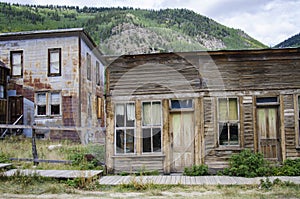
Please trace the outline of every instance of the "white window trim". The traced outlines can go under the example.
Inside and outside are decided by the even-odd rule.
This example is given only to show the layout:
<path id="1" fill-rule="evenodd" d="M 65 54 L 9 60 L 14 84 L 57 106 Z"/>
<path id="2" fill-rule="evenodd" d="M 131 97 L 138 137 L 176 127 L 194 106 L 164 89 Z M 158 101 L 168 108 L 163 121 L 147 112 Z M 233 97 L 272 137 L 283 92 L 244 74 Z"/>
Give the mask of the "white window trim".
<path id="1" fill-rule="evenodd" d="M 132 127 L 116 127 L 116 123 L 117 119 L 116 116 L 117 116 L 115 111 L 117 110 L 114 108 L 114 154 L 117 156 L 120 156 L 133 155 L 137 153 L 136 144 L 137 140 L 136 131 L 136 117 L 135 119 L 134 126 Z M 123 153 L 117 153 L 117 134 L 117 130 L 124 130 L 124 133 L 126 133 L 126 129 L 133 129 L 134 131 L 134 142 L 133 146 L 134 148 L 134 152 L 127 153 L 125 149 Z M 115 107 L 119 104 L 125 105 L 124 106 L 126 110 L 126 104 L 133 104 L 134 106 L 134 114 L 136 110 L 136 102 L 132 101 L 127 101 L 129 102 L 116 102 L 114 105 L 114 107 Z M 124 138 L 125 140 L 125 144 L 126 142 L 126 138 Z"/>
<path id="2" fill-rule="evenodd" d="M 145 154 L 162 154 L 163 152 L 163 127 L 163 123 L 162 106 L 162 101 L 160 100 L 151 100 L 149 101 L 142 101 L 141 104 L 141 137 L 142 139 L 140 140 L 141 142 L 141 147 L 142 145 L 141 151 L 142 155 Z M 143 123 L 144 119 L 143 108 L 143 103 L 151 102 L 150 103 L 152 108 L 152 103 L 156 102 L 160 102 L 161 107 L 160 114 L 161 121 L 160 122 L 160 126 L 156 125 L 144 126 Z M 161 151 L 159 152 L 154 152 L 153 149 L 153 140 L 152 129 L 155 128 L 160 128 L 161 130 Z M 150 128 L 151 130 L 151 152 L 143 152 L 143 145 L 142 147 L 143 140 L 143 129 L 146 128 Z M 152 121 L 152 118 L 151 119 Z"/>
<path id="3" fill-rule="evenodd" d="M 216 121 L 217 128 L 217 135 L 218 135 L 217 139 L 218 147 L 226 147 L 224 148 L 232 147 L 236 147 L 240 146 L 240 139 L 241 134 L 240 129 L 240 115 L 239 98 L 237 97 L 233 97 L 228 96 L 224 97 L 218 97 L 217 100 L 217 123 Z M 236 123 L 238 126 L 238 144 L 234 145 L 221 145 L 220 142 L 220 134 L 219 123 L 224 123 L 231 124 Z M 220 110 L 219 109 L 219 100 L 221 99 L 226 99 L 227 101 L 227 110 L 228 114 L 229 112 L 228 100 L 231 99 L 236 99 L 237 101 L 237 114 L 238 120 L 235 120 L 221 121 L 219 117 Z"/>
<path id="4" fill-rule="evenodd" d="M 36 92 L 35 95 L 35 116 L 39 117 L 52 116 L 50 117 L 61 116 L 62 114 L 62 96 L 60 91 L 50 91 L 52 92 L 46 91 L 42 91 L 40 92 Z M 58 114 L 51 114 L 51 108 L 50 108 L 52 103 L 51 102 L 51 94 L 53 93 L 59 93 L 60 95 L 60 103 L 59 101 L 60 107 L 60 113 Z M 38 94 L 41 94 L 44 93 L 46 94 L 46 114 L 44 115 L 38 115 L 38 110 L 37 106 L 39 105 L 38 102 Z"/>

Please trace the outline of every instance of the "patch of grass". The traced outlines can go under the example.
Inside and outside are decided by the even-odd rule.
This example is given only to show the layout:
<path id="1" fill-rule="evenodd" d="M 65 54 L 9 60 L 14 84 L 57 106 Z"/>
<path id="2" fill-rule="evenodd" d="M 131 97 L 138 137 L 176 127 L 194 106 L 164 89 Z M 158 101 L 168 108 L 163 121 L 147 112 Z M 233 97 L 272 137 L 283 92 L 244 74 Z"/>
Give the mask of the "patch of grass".
<path id="1" fill-rule="evenodd" d="M 75 170 L 102 169 L 102 167 L 98 165 L 98 162 L 104 162 L 105 153 L 103 145 L 94 144 L 84 145 L 67 141 L 54 142 L 49 140 L 36 140 L 37 150 L 39 159 L 56 160 L 72 160 L 74 164 L 52 163 L 39 163 L 36 169 L 54 169 Z M 9 162 L 9 157 L 16 158 L 32 158 L 32 147 L 30 138 L 16 137 L 10 137 L 0 141 L 0 162 Z M 14 165 L 21 169 L 28 169 L 32 168 L 33 164 L 32 162 L 19 161 L 13 161 Z M 86 154 L 92 154 L 94 159 L 88 161 L 84 158 Z M 58 146 L 59 147 L 49 148 L 50 145 Z"/>

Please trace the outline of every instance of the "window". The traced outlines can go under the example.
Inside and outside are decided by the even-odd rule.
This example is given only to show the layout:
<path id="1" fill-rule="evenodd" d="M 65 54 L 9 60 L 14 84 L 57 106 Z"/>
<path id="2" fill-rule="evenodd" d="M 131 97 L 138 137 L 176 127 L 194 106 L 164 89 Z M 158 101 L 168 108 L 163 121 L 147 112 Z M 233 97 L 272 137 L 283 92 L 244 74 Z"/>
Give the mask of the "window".
<path id="1" fill-rule="evenodd" d="M 115 105 L 115 141 L 116 153 L 119 154 L 135 153 L 134 147 L 135 143 L 135 104 L 133 103 L 119 103 Z"/>
<path id="2" fill-rule="evenodd" d="M 19 75 L 19 77 L 23 75 L 23 51 L 14 51 L 12 52 L 11 53 L 11 71 L 12 69 L 11 73 L 13 77 L 18 77 Z"/>
<path id="3" fill-rule="evenodd" d="M 171 100 L 171 109 L 192 109 L 193 107 L 193 101 L 192 99 L 188 99 L 186 100 Z"/>
<path id="4" fill-rule="evenodd" d="M 46 93 L 38 93 L 37 96 L 37 115 L 46 115 Z"/>
<path id="5" fill-rule="evenodd" d="M 142 105 L 142 114 L 143 118 L 142 125 L 142 143 L 143 147 L 142 151 L 147 153 L 148 152 L 161 152 L 161 102 L 157 101 L 153 102 L 143 102 Z"/>
<path id="6" fill-rule="evenodd" d="M 91 117 L 92 115 L 92 97 L 91 93 L 88 93 L 88 98 L 86 99 L 88 99 L 87 103 L 87 107 L 88 117 Z"/>
<path id="7" fill-rule="evenodd" d="M 100 85 L 100 65 L 98 61 L 96 61 L 96 83 L 99 87 Z"/>
<path id="8" fill-rule="evenodd" d="M 51 93 L 50 98 L 51 99 L 50 102 L 50 114 L 53 115 L 59 115 L 60 113 L 60 93 Z"/>
<path id="9" fill-rule="evenodd" d="M 0 85 L 0 99 L 6 98 L 5 97 L 5 90 L 4 85 Z"/>
<path id="10" fill-rule="evenodd" d="M 90 80 L 91 80 L 91 55 L 88 53 L 86 54 L 87 58 L 87 79 Z"/>
<path id="11" fill-rule="evenodd" d="M 59 48 L 55 48 L 57 49 L 49 49 L 48 52 L 48 76 L 60 76 L 61 74 L 61 49 Z"/>
<path id="12" fill-rule="evenodd" d="M 218 100 L 218 118 L 219 138 L 219 145 L 238 145 L 239 143 L 239 132 L 238 107 L 238 103 L 237 98 L 221 98 L 219 99 Z"/>
<path id="13" fill-rule="evenodd" d="M 50 93 L 46 92 L 36 93 L 36 105 L 37 103 L 36 110 L 36 114 L 40 116 L 51 115 L 60 115 L 61 113 L 61 96 L 60 92 L 54 92 Z"/>

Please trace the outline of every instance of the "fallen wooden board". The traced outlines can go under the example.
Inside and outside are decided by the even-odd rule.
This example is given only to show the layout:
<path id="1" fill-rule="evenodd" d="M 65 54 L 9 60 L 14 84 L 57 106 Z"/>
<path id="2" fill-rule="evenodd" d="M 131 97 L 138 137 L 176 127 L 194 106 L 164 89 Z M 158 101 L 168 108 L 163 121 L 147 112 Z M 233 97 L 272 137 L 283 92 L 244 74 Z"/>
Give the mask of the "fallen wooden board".
<path id="1" fill-rule="evenodd" d="M 11 166 L 12 166 L 12 164 L 6 163 L 0 163 L 0 169 L 5 168 Z"/>
<path id="2" fill-rule="evenodd" d="M 19 174 L 24 175 L 34 175 L 36 174 L 43 177 L 57 178 L 64 179 L 84 178 L 89 178 L 100 177 L 103 172 L 103 170 L 31 170 L 27 169 L 23 170 L 17 169 L 14 169 L 4 172 L 4 175 L 8 176 L 12 176 L 19 173 Z"/>

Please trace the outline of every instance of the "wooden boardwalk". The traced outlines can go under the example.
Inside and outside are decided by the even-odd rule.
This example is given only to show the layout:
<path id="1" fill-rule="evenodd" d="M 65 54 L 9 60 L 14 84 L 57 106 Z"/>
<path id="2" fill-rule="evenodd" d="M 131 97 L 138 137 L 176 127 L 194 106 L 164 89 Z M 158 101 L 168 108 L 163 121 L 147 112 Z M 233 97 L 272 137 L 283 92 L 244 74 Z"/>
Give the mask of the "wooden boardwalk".
<path id="1" fill-rule="evenodd" d="M 103 185 L 112 185 L 127 184 L 132 182 L 149 183 L 167 185 L 224 185 L 247 185 L 260 184 L 260 180 L 262 179 L 266 180 L 266 177 L 246 178 L 241 177 L 219 176 L 196 176 L 198 177 L 190 176 L 175 176 L 169 175 L 171 176 L 104 176 L 100 178 L 99 183 Z M 270 181 L 272 181 L 277 178 L 283 181 L 289 181 L 300 185 L 300 176 L 294 177 L 278 176 L 273 177 L 269 177 Z"/>
<path id="2" fill-rule="evenodd" d="M 63 179 L 85 178 L 89 178 L 100 177 L 103 172 L 102 170 L 30 170 L 26 169 L 26 170 L 13 169 L 5 172 L 4 171 L 4 175 L 8 176 L 12 176 L 18 173 L 22 174 L 23 175 L 32 175 L 36 174 L 41 176 L 43 177 L 47 177 Z"/>

